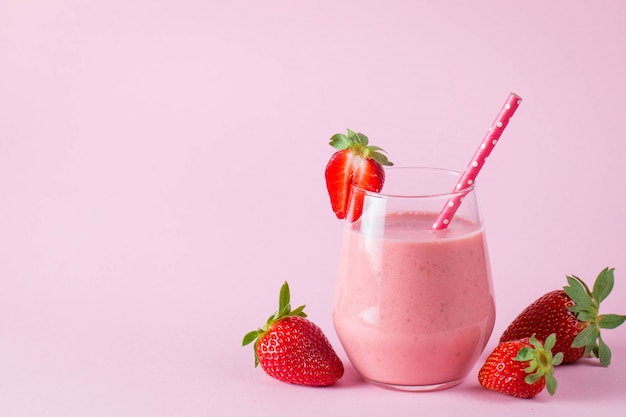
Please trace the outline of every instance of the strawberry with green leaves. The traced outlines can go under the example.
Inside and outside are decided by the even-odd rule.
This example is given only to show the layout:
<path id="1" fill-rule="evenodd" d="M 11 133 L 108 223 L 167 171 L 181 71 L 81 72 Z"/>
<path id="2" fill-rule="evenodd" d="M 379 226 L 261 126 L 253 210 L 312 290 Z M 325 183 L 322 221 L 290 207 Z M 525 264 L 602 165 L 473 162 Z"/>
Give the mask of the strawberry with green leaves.
<path id="1" fill-rule="evenodd" d="M 337 150 L 332 156 L 326 167 L 325 174 L 326 183 L 331 202 L 332 208 L 338 218 L 353 221 L 358 219 L 362 211 L 363 194 L 353 195 L 354 187 L 366 191 L 379 192 L 383 187 L 385 176 L 383 166 L 389 166 L 393 165 L 382 152 L 385 152 L 379 147 L 369 145 L 368 137 L 361 133 L 356 133 L 348 129 L 348 135 L 338 133 L 331 137 L 330 145 Z M 351 211 L 349 214 L 351 199 L 355 199 Z"/>
<path id="2" fill-rule="evenodd" d="M 508 327 L 501 336 L 500 342 L 515 340 L 535 334 L 538 339 L 545 340 L 551 333 L 555 333 L 557 340 L 555 350 L 563 353 L 563 363 L 572 363 L 585 356 L 597 357 L 603 366 L 609 366 L 611 359 L 611 351 L 601 337 L 600 329 L 611 329 L 619 326 L 625 321 L 626 316 L 611 314 L 599 314 L 600 303 L 609 295 L 613 288 L 614 282 L 614 268 L 604 268 L 597 277 L 592 290 L 579 278 L 575 276 L 567 276 L 568 285 L 561 290 L 556 290 L 545 294 L 527 307 L 519 315 Z"/>
<path id="3" fill-rule="evenodd" d="M 277 312 L 269 317 L 266 323 L 263 327 L 246 334 L 243 339 L 242 346 L 248 345 L 254 341 L 255 366 L 261 365 L 262 369 L 270 376 L 281 381 L 296 384 L 311 386 L 326 386 L 334 383 L 343 376 L 344 368 L 342 363 L 328 340 L 319 327 L 307 319 L 304 310 L 304 304 L 292 311 L 290 304 L 290 290 L 286 281 L 280 289 L 279 308 Z"/>
<path id="4" fill-rule="evenodd" d="M 555 394 L 558 384 L 553 375 L 555 366 L 560 364 L 563 356 L 560 352 L 553 356 L 552 351 L 556 341 L 555 334 L 551 334 L 546 340 L 544 345 L 534 337 L 500 343 L 487 358 L 478 375 L 479 383 L 486 388 L 504 394 L 521 398 L 532 398 L 546 388 L 550 395 Z"/>

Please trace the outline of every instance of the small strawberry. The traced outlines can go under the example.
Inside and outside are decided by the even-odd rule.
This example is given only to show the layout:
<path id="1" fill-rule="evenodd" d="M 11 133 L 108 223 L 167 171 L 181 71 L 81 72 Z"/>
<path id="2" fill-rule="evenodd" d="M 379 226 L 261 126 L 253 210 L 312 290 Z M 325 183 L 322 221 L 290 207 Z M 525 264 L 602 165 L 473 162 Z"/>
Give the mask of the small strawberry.
<path id="1" fill-rule="evenodd" d="M 254 341 L 255 367 L 260 364 L 262 368 L 268 375 L 281 381 L 296 384 L 312 386 L 324 386 L 333 384 L 344 375 L 344 366 L 320 328 L 306 318 L 303 305 L 292 311 L 290 304 L 290 291 L 286 281 L 280 289 L 279 310 L 269 318 L 263 328 L 249 332 L 243 338 L 242 347 Z"/>
<path id="2" fill-rule="evenodd" d="M 500 342 L 515 340 L 535 334 L 538 339 L 543 340 L 551 333 L 555 333 L 557 339 L 555 350 L 564 353 L 563 363 L 571 363 L 585 356 L 598 357 L 602 366 L 609 366 L 611 359 L 611 351 L 601 337 L 600 328 L 611 329 L 619 326 L 626 320 L 626 316 L 611 314 L 599 315 L 599 304 L 611 293 L 614 283 L 614 269 L 606 268 L 598 275 L 592 290 L 579 278 L 575 276 L 567 276 L 568 285 L 561 290 L 556 290 L 545 294 L 527 307 L 520 314 L 508 327 L 501 336 Z"/>
<path id="3" fill-rule="evenodd" d="M 384 152 L 381 148 L 368 145 L 369 139 L 361 133 L 356 133 L 348 129 L 348 135 L 336 134 L 331 137 L 330 145 L 337 150 L 332 156 L 326 167 L 325 174 L 326 183 L 331 202 L 332 208 L 338 218 L 343 219 L 347 217 L 353 222 L 361 216 L 363 195 L 352 196 L 353 185 L 365 191 L 379 192 L 382 188 L 385 177 L 383 166 L 389 166 L 393 165 L 382 152 Z M 355 199 L 352 211 L 348 216 L 351 198 Z"/>
<path id="4" fill-rule="evenodd" d="M 553 395 L 557 388 L 557 382 L 553 375 L 554 367 L 561 363 L 562 356 L 560 352 L 553 356 L 551 352 L 556 340 L 555 334 L 551 334 L 546 340 L 544 346 L 534 337 L 500 343 L 488 357 L 485 363 L 481 368 L 478 375 L 479 383 L 485 388 L 508 395 L 521 398 L 531 398 L 546 388 L 549 394 Z"/>

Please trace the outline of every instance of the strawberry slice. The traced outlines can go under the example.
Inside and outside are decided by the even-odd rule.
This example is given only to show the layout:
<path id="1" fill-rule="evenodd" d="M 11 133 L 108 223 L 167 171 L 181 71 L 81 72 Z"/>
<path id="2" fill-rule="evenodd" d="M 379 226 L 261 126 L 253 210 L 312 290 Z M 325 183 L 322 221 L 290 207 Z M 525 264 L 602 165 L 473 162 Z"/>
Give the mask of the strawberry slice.
<path id="1" fill-rule="evenodd" d="M 337 133 L 330 138 L 330 145 L 337 150 L 332 156 L 326 167 L 325 176 L 327 188 L 330 198 L 332 208 L 338 218 L 354 221 L 360 217 L 363 207 L 363 200 L 364 194 L 360 191 L 354 192 L 355 188 L 366 191 L 379 192 L 383 187 L 385 176 L 383 166 L 389 166 L 393 165 L 382 152 L 385 152 L 380 147 L 368 145 L 369 139 L 363 134 L 354 132 L 348 129 L 348 135 Z M 355 201 L 349 214 L 351 198 Z"/>

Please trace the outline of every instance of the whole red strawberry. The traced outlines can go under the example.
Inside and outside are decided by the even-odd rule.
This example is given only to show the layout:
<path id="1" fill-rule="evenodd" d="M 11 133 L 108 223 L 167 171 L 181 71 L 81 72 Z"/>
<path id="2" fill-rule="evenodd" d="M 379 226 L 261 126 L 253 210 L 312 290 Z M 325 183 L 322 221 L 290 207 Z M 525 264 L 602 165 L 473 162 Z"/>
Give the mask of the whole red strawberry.
<path id="1" fill-rule="evenodd" d="M 563 363 L 571 363 L 585 356 L 598 357 L 602 366 L 609 366 L 611 359 L 611 351 L 601 337 L 600 328 L 611 329 L 620 325 L 625 321 L 626 316 L 611 314 L 599 315 L 600 303 L 611 293 L 614 283 L 614 269 L 606 268 L 598 275 L 592 290 L 579 278 L 575 276 L 567 276 L 568 285 L 561 290 L 556 290 L 545 294 L 527 307 L 520 314 L 508 327 L 501 336 L 500 342 L 515 340 L 535 334 L 538 339 L 545 340 L 551 333 L 555 333 L 557 340 L 554 351 L 563 352 Z"/>
<path id="2" fill-rule="evenodd" d="M 270 376 L 284 382 L 310 386 L 326 386 L 334 383 L 343 376 L 344 367 L 328 340 L 319 327 L 307 319 L 303 310 L 305 306 L 301 306 L 292 311 L 290 304 L 290 291 L 286 281 L 280 289 L 279 310 L 269 318 L 263 328 L 249 332 L 243 338 L 242 347 L 254 341 L 255 366 L 261 365 L 262 369 Z"/>
<path id="3" fill-rule="evenodd" d="M 356 133 L 348 129 L 348 135 L 336 134 L 331 137 L 330 145 L 338 150 L 332 156 L 326 167 L 325 174 L 326 183 L 333 211 L 339 219 L 347 218 L 351 221 L 357 220 L 360 216 L 362 211 L 363 191 L 380 192 L 384 183 L 385 175 L 383 167 L 393 165 L 382 152 L 384 152 L 381 148 L 368 145 L 369 139 L 361 133 Z M 353 195 L 354 186 L 362 192 L 357 195 Z M 351 199 L 353 204 L 350 210 Z"/>
<path id="4" fill-rule="evenodd" d="M 551 351 L 555 343 L 555 335 L 551 334 L 546 340 L 544 346 L 534 337 L 526 338 L 519 340 L 500 343 L 488 357 L 485 363 L 481 368 L 478 375 L 479 383 L 485 388 L 508 395 L 521 398 L 531 398 L 546 388 L 549 394 L 553 395 L 557 388 L 557 382 L 553 375 L 554 367 L 561 363 L 562 354 L 558 353 L 553 356 Z"/>

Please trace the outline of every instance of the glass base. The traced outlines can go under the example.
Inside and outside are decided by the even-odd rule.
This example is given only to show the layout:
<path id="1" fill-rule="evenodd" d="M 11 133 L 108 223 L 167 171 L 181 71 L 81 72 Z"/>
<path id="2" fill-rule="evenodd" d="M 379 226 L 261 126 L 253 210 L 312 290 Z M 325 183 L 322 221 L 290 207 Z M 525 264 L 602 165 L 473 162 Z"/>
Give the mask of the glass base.
<path id="1" fill-rule="evenodd" d="M 457 380 L 448 382 L 435 384 L 425 385 L 401 385 L 385 383 L 380 382 L 371 380 L 365 379 L 365 381 L 372 384 L 383 388 L 397 391 L 416 392 L 429 392 L 443 390 L 451 388 L 461 383 L 462 379 Z"/>

